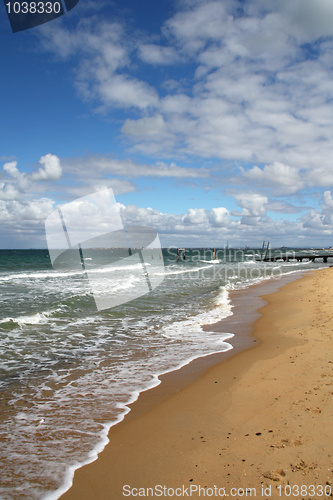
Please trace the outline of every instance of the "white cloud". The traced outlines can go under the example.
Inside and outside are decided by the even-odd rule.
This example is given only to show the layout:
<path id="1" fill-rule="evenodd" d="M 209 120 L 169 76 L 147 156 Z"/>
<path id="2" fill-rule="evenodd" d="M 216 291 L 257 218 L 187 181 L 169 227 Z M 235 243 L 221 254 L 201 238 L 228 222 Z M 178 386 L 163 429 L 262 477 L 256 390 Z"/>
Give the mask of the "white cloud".
<path id="1" fill-rule="evenodd" d="M 160 137 L 167 132 L 167 129 L 162 115 L 158 114 L 151 117 L 145 117 L 137 120 L 127 119 L 124 124 L 121 130 L 125 134 L 129 136 L 136 137 L 151 137 L 155 136 Z"/>
<path id="2" fill-rule="evenodd" d="M 215 227 L 219 227 L 228 226 L 228 225 L 230 221 L 230 214 L 229 210 L 224 207 L 220 207 L 216 208 L 212 208 L 210 212 L 208 218 L 209 218 L 209 222 Z"/>
<path id="3" fill-rule="evenodd" d="M 3 171 L 7 173 L 13 180 L 7 180 L 4 182 L 0 182 L 0 200 L 14 200 L 20 196 L 20 191 L 19 186 L 22 184 L 23 174 L 21 174 L 17 168 L 17 161 L 13 161 L 3 164 Z"/>
<path id="4" fill-rule="evenodd" d="M 161 102 L 161 109 L 166 113 L 174 113 L 179 114 L 186 113 L 189 111 L 191 104 L 191 99 L 184 94 L 178 94 L 176 95 L 169 95 L 164 98 Z"/>
<path id="5" fill-rule="evenodd" d="M 224 246 L 228 240 L 231 245 L 236 247 L 246 245 L 261 246 L 262 239 L 270 240 L 272 245 L 279 246 L 283 243 L 292 246 L 296 244 L 306 245 L 311 239 L 313 232 L 313 228 L 317 227 L 316 234 L 320 235 L 329 234 L 330 227 L 323 224 L 324 216 L 315 212 L 307 214 L 301 221 L 294 222 L 283 220 L 273 220 L 265 216 L 258 225 L 258 219 L 265 213 L 261 206 L 267 201 L 250 193 L 243 193 L 241 203 L 247 206 L 242 213 L 231 214 L 223 207 L 214 208 L 210 210 L 199 208 L 191 208 L 184 214 L 162 213 L 150 207 L 142 208 L 132 205 L 127 206 L 119 204 L 119 211 L 125 224 L 141 224 L 155 227 L 159 234 L 163 246 L 174 245 L 178 247 L 181 241 L 183 245 L 196 246 Z"/>
<path id="6" fill-rule="evenodd" d="M 257 216 L 264 216 L 266 212 L 266 207 L 269 199 L 265 196 L 257 193 L 246 192 L 235 194 L 235 198 L 238 202 L 241 207 L 242 207 L 252 215 Z"/>
<path id="7" fill-rule="evenodd" d="M 4 164 L 3 169 L 5 171 L 12 177 L 18 179 L 20 179 L 22 174 L 21 174 L 17 168 L 17 163 L 16 161 L 12 161 Z"/>
<path id="8" fill-rule="evenodd" d="M 280 162 L 274 162 L 273 164 L 267 165 L 262 169 L 255 165 L 252 169 L 246 171 L 242 169 L 243 176 L 248 179 L 257 183 L 263 183 L 275 189 L 283 194 L 287 194 L 294 193 L 300 190 L 304 187 L 304 182 L 301 177 L 298 170 L 294 167 L 291 167 Z"/>
<path id="9" fill-rule="evenodd" d="M 35 181 L 52 181 L 59 180 L 62 174 L 62 169 L 59 158 L 56 155 L 48 154 L 41 157 L 39 163 L 43 166 L 39 168 L 38 172 L 32 174 L 31 179 Z"/>
<path id="10" fill-rule="evenodd" d="M 104 182 L 108 182 L 104 178 L 106 174 L 117 176 L 122 176 L 126 178 L 134 178 L 150 176 L 155 177 L 186 178 L 208 178 L 210 175 L 210 170 L 206 168 L 196 168 L 184 167 L 177 165 L 174 161 L 168 164 L 160 161 L 153 164 L 141 164 L 128 159 L 122 160 L 101 156 L 90 156 L 83 158 L 77 158 L 63 159 L 62 162 L 68 173 L 72 173 L 82 177 L 82 171 L 86 172 L 84 180 L 90 186 L 95 178 L 95 185 L 98 178 Z"/>
<path id="11" fill-rule="evenodd" d="M 0 217 L 1 237 L 0 246 L 8 248 L 46 248 L 44 224 L 45 219 L 54 209 L 55 202 L 48 198 L 28 200 L 26 196 L 20 193 L 20 198 L 16 200 L 12 200 L 0 201 Z"/>
<path id="12" fill-rule="evenodd" d="M 327 191 L 324 196 L 322 212 L 311 211 L 298 222 L 272 220 L 265 215 L 267 199 L 254 193 L 239 193 L 238 199 L 243 211 L 239 213 L 231 213 L 224 207 L 213 208 L 209 210 L 202 208 L 191 208 L 184 214 L 163 213 L 151 207 L 139 207 L 135 205 L 125 205 L 118 202 L 115 207 L 125 225 L 142 225 L 155 227 L 160 237 L 163 246 L 182 244 L 186 246 L 225 246 L 227 239 L 232 246 L 240 246 L 249 245 L 260 246 L 263 238 L 270 240 L 272 244 L 281 245 L 281 240 L 285 244 L 295 245 L 295 238 L 302 237 L 303 244 L 315 234 L 320 238 L 332 234 L 333 222 L 333 204 L 331 192 Z M 21 200 L 14 200 L 0 201 L 0 220 L 2 233 L 8 242 L 15 237 L 15 242 L 31 246 L 32 237 L 34 240 L 33 246 L 45 246 L 44 235 L 44 221 L 57 207 L 53 199 L 47 198 L 29 200 L 21 196 Z M 86 205 L 85 209 L 92 227 L 100 225 L 101 221 L 95 218 L 95 213 Z"/>
<path id="13" fill-rule="evenodd" d="M 135 30 L 131 33 L 121 22 L 98 22 L 98 18 L 82 19 L 75 28 L 68 29 L 59 23 L 41 31 L 43 45 L 58 56 L 67 59 L 71 57 L 76 68 L 75 83 L 83 99 L 91 100 L 104 113 L 119 107 L 129 112 L 136 107 L 139 115 L 126 117 L 120 131 L 132 141 L 134 150 L 146 155 L 182 157 L 196 155 L 202 158 L 250 162 L 265 165 L 262 175 L 254 170 L 250 175 L 261 175 L 260 180 L 268 185 L 272 180 L 270 173 L 277 163 L 287 165 L 296 179 L 293 189 L 302 189 L 302 182 L 297 177 L 297 170 L 302 169 L 302 179 L 312 185 L 328 186 L 331 181 L 330 174 L 333 137 L 333 114 L 332 65 L 333 43 L 329 37 L 333 35 L 333 9 L 331 0 L 280 0 L 259 0 L 252 2 L 206 0 L 178 3 L 178 10 L 161 28 L 160 37 L 140 36 Z M 145 63 L 154 65 L 156 73 L 163 64 L 169 66 L 164 88 L 169 89 L 165 97 L 150 77 L 137 77 L 138 54 Z M 179 64 L 187 65 L 187 80 L 179 79 Z M 170 82 L 177 82 L 177 95 L 170 86 Z M 278 181 L 272 186 L 278 189 Z"/>
<path id="14" fill-rule="evenodd" d="M 312 169 L 310 169 L 306 174 L 306 178 L 308 185 L 313 186 L 318 186 L 329 187 L 333 185 L 333 164 L 330 160 L 321 165 L 316 166 Z"/>
<path id="15" fill-rule="evenodd" d="M 323 200 L 326 208 L 332 210 L 333 212 L 333 201 L 331 191 L 325 191 L 323 195 Z"/>
<path id="16" fill-rule="evenodd" d="M 159 101 L 158 108 L 160 112 L 154 116 L 127 120 L 121 131 L 134 141 L 136 150 L 153 154 L 173 151 L 179 154 L 195 154 L 203 158 L 227 159 L 274 165 L 278 163 L 290 166 L 289 175 L 297 181 L 290 190 L 303 189 L 303 173 L 309 172 L 308 180 L 318 163 L 326 172 L 321 183 L 328 186 L 333 133 L 333 103 L 331 56 L 333 48 L 329 40 L 321 38 L 332 32 L 333 18 L 331 5 L 324 0 L 314 3 L 297 1 L 276 3 L 272 1 L 243 3 L 214 1 L 189 3 L 165 23 L 164 33 L 169 39 L 169 48 L 178 50 L 179 55 L 195 66 L 196 84 L 187 94 L 179 91 L 178 95 L 169 95 Z M 301 43 L 317 41 L 316 49 L 304 48 Z M 268 166 L 260 180 L 271 183 Z M 245 11 L 243 16 L 237 15 L 237 8 Z M 302 170 L 302 181 L 296 172 Z M 308 29 L 313 20 L 312 31 Z"/>
<path id="17" fill-rule="evenodd" d="M 304 215 L 301 220 L 303 228 L 312 232 L 312 236 L 323 237 L 323 235 L 329 235 L 328 245 L 332 247 L 333 223 L 333 202 L 332 195 L 331 191 L 325 191 L 322 198 L 322 202 L 321 211 L 313 209 Z"/>
<path id="18" fill-rule="evenodd" d="M 43 198 L 35 200 L 21 203 L 20 209 L 16 212 L 16 216 L 19 216 L 20 220 L 27 221 L 35 221 L 44 222 L 45 218 L 52 212 L 54 205 L 54 201 L 50 199 L 46 198 Z"/>
<path id="19" fill-rule="evenodd" d="M 62 171 L 59 158 L 54 155 L 48 154 L 41 157 L 39 163 L 42 165 L 37 172 L 30 174 L 19 170 L 17 166 L 17 161 L 6 162 L 3 166 L 2 182 L 0 179 L 0 200 L 11 202 L 10 206 L 14 208 L 16 200 L 19 203 L 31 203 L 36 193 L 45 190 L 45 186 L 44 184 L 42 190 L 39 184 L 40 181 L 47 182 L 57 181 L 60 178 Z M 35 204 L 40 202 L 34 201 Z M 23 217 L 24 212 L 23 210 L 22 215 Z"/>
<path id="20" fill-rule="evenodd" d="M 323 225 L 323 216 L 319 212 L 315 210 L 312 210 L 304 216 L 302 218 L 302 224 L 304 228 L 309 229 L 313 232 L 313 236 L 317 233 L 321 232 L 325 229 Z"/>
<path id="21" fill-rule="evenodd" d="M 84 183 L 80 185 L 67 186 L 63 191 L 63 194 L 66 193 L 67 197 L 73 198 L 71 197 L 77 198 L 81 197 L 86 196 L 94 192 L 97 192 L 108 188 L 112 189 L 115 195 L 119 195 L 136 191 L 136 187 L 134 183 L 128 180 L 116 178 L 98 179 L 96 174 L 95 179 L 85 176 Z M 81 183 L 83 180 L 81 176 Z"/>
<path id="22" fill-rule="evenodd" d="M 210 1 L 184 11 L 178 13 L 166 23 L 166 30 L 186 47 L 190 51 L 198 50 L 203 47 L 205 40 L 217 40 L 221 38 L 224 29 L 230 19 L 226 11 L 225 5 L 219 1 Z"/>
<path id="23" fill-rule="evenodd" d="M 0 183 L 0 200 L 13 200 L 17 199 L 20 195 L 20 192 L 12 185 L 8 183 Z"/>
<path id="24" fill-rule="evenodd" d="M 248 192 L 241 192 L 234 195 L 239 205 L 243 210 L 241 213 L 237 212 L 233 212 L 233 215 L 237 216 L 241 216 L 241 223 L 250 226 L 259 224 L 260 220 L 266 216 L 266 212 L 268 201 L 267 197 L 258 193 Z"/>
<path id="25" fill-rule="evenodd" d="M 333 6 L 331 0 L 317 0 L 314 2 L 311 0 L 295 0 L 291 2 L 287 0 L 282 0 L 280 7 L 285 16 L 284 17 L 289 20 L 289 27 L 293 28 L 293 32 L 300 42 L 307 42 L 322 37 L 333 36 L 333 31 L 332 21 L 333 15 Z"/>
<path id="26" fill-rule="evenodd" d="M 4 183 L 4 188 L 8 191 L 10 187 L 17 189 L 17 191 L 23 191 L 29 188 L 29 179 L 27 174 L 20 172 L 17 166 L 17 161 L 14 161 L 3 164 L 3 170 L 14 180 Z"/>
<path id="27" fill-rule="evenodd" d="M 197 209 L 189 209 L 187 213 L 183 218 L 183 222 L 186 224 L 194 225 L 207 223 L 206 222 L 208 221 L 207 212 L 205 209 L 201 208 Z"/>
<path id="28" fill-rule="evenodd" d="M 101 100 L 105 106 L 126 107 L 136 107 L 141 109 L 145 109 L 151 107 L 156 107 L 158 100 L 158 96 L 155 90 L 151 88 L 147 83 L 122 75 L 113 75 L 106 78 L 99 78 L 93 85 L 92 96 Z"/>
<path id="29" fill-rule="evenodd" d="M 130 54 L 134 50 L 125 29 L 121 24 L 114 22 L 101 21 L 94 18 L 81 20 L 73 30 L 65 29 L 62 24 L 53 25 L 51 29 L 40 29 L 41 41 L 46 49 L 65 59 L 79 56 L 75 74 L 75 84 L 80 95 L 83 99 L 98 103 L 98 110 L 105 112 L 110 108 L 117 107 L 129 108 L 133 107 L 143 110 L 158 105 L 158 94 L 149 84 L 130 75 L 126 70 L 130 63 Z"/>
<path id="30" fill-rule="evenodd" d="M 153 44 L 141 44 L 139 47 L 139 55 L 143 61 L 152 64 L 160 65 L 164 65 L 175 64 L 179 59 L 179 55 L 175 49 L 171 47 L 164 46 L 160 46 Z"/>
<path id="31" fill-rule="evenodd" d="M 322 211 L 323 223 L 325 226 L 329 226 L 333 233 L 333 200 L 331 191 L 325 191 L 323 195 L 323 202 Z M 333 242 L 332 241 L 330 246 L 333 246 Z"/>
<path id="32" fill-rule="evenodd" d="M 196 226 L 203 225 L 207 227 L 216 228 L 228 227 L 230 223 L 230 214 L 229 210 L 224 207 L 217 207 L 210 210 L 205 209 L 201 208 L 193 208 L 188 209 L 187 213 L 182 217 L 182 221 L 185 225 L 189 225 Z"/>
<path id="33" fill-rule="evenodd" d="M 132 151 L 155 157 L 154 163 L 140 164 L 130 160 L 118 160 L 94 156 L 89 167 L 88 159 L 66 160 L 61 164 L 70 174 L 77 175 L 81 167 L 85 169 L 82 189 L 113 181 L 105 176 L 134 178 L 140 176 L 184 178 L 208 178 L 208 168 L 192 169 L 189 162 L 194 157 L 204 165 L 246 165 L 238 182 L 226 174 L 223 179 L 242 210 L 229 213 L 227 208 L 191 208 L 181 216 L 156 212 L 152 209 L 123 208 L 134 220 L 155 219 L 164 234 L 211 235 L 215 231 L 228 232 L 236 238 L 262 235 L 286 235 L 286 240 L 296 235 L 307 238 L 314 226 L 326 234 L 331 224 L 331 191 L 324 192 L 322 211 L 314 209 L 297 222 L 272 220 L 267 217 L 267 210 L 289 213 L 308 210 L 313 200 L 301 198 L 306 188 L 311 187 L 318 200 L 323 190 L 333 186 L 333 89 L 332 85 L 333 25 L 333 9 L 331 0 L 259 0 L 246 2 L 234 0 L 184 0 L 178 3 L 178 10 L 162 27 L 160 37 L 155 33 L 154 38 L 126 30 L 120 23 L 82 21 L 73 29 L 68 29 L 59 24 L 45 30 L 43 39 L 49 50 L 63 58 L 73 58 L 75 84 L 82 98 L 93 102 L 104 114 L 120 106 L 126 113 L 120 130 L 132 146 Z M 3 182 L 2 196 L 11 199 L 23 183 L 33 180 L 12 170 L 13 183 Z M 285 196 L 298 195 L 303 208 L 288 202 L 269 198 L 268 194 Z M 122 193 L 136 188 L 133 183 L 117 178 Z M 153 66 L 145 73 L 139 65 L 142 61 Z M 237 192 L 247 183 L 248 192 Z M 179 167 L 180 160 L 188 167 Z"/>

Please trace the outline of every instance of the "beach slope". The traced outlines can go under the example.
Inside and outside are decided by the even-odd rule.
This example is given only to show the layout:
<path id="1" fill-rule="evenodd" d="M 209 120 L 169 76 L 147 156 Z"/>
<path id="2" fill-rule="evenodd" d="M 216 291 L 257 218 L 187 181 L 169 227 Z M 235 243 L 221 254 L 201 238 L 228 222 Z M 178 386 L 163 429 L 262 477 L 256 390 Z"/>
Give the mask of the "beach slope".
<path id="1" fill-rule="evenodd" d="M 122 422 L 111 429 L 109 443 L 97 461 L 76 471 L 73 487 L 60 498 L 64 500 L 107 500 L 158 495 L 163 498 L 187 497 L 190 492 L 192 498 L 203 498 L 205 489 L 208 497 L 219 498 L 225 493 L 236 498 L 255 496 L 261 498 L 329 498 L 333 482 L 332 420 L 333 416 L 333 268 L 316 271 L 284 286 L 277 292 L 265 297 L 267 304 L 261 310 L 261 316 L 254 325 L 253 334 L 258 341 L 255 348 L 244 351 L 211 368 L 198 380 L 170 395 L 158 404 L 129 418 L 132 412 Z M 248 488 L 252 489 L 252 495 L 243 493 Z"/>

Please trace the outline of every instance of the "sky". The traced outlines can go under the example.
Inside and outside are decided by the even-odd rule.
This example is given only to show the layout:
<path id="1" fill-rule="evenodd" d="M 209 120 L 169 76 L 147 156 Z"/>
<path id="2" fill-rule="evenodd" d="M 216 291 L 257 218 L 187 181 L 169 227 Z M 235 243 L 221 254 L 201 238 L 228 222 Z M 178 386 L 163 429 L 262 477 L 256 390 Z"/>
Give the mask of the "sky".
<path id="1" fill-rule="evenodd" d="M 118 212 L 125 225 L 145 225 L 157 229 L 162 246 L 190 247 L 261 246 L 264 239 L 273 246 L 324 247 L 333 246 L 333 1 L 326 0 L 80 0 L 79 4 L 64 16 L 40 26 L 17 33 L 11 33 L 4 6 L 0 5 L 0 60 L 2 97 L 0 107 L 0 248 L 46 248 L 45 219 L 60 206 L 105 188 L 113 188 Z"/>

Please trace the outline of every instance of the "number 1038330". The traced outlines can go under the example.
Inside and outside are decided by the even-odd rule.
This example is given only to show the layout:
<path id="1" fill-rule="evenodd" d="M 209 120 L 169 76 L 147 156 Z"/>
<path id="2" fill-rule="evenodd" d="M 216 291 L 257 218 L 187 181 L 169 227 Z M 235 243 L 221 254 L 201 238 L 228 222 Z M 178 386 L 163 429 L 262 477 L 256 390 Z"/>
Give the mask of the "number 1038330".
<path id="1" fill-rule="evenodd" d="M 332 487 L 328 484 L 324 485 L 280 485 L 276 487 L 279 496 L 282 497 L 298 497 L 296 498 L 303 497 L 318 498 L 322 497 L 326 498 L 332 495 Z"/>
<path id="2" fill-rule="evenodd" d="M 37 2 L 22 2 L 15 1 L 17 2 L 10 2 L 6 3 L 6 6 L 8 14 L 58 14 L 61 12 L 62 6 L 60 2 L 49 2 L 51 1 L 45 2 L 41 1 Z"/>

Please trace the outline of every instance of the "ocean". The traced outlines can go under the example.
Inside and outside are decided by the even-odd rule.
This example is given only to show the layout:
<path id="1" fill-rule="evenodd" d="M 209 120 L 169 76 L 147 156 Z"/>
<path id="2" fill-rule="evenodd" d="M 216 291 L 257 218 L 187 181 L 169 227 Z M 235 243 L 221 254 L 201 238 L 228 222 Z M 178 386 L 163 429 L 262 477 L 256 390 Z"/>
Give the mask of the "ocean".
<path id="1" fill-rule="evenodd" d="M 151 279 L 163 275 L 163 281 L 148 293 L 114 307 L 98 310 L 86 272 L 70 269 L 53 270 L 48 250 L 0 250 L 0 291 L 1 295 L 0 318 L 0 421 L 1 459 L 0 496 L 2 500 L 30 499 L 57 499 L 70 485 L 75 469 L 93 460 L 106 444 L 109 427 L 122 420 L 129 410 L 127 405 L 137 399 L 139 393 L 159 383 L 158 376 L 178 368 L 199 357 L 232 349 L 232 339 L 237 333 L 201 327 L 213 324 L 233 313 L 229 294 L 231 290 L 246 288 L 267 279 L 279 279 L 283 274 L 326 267 L 333 262 L 290 261 L 260 262 L 261 249 L 215 249 L 182 249 L 177 260 L 177 248 L 162 249 L 160 258 L 165 267 L 152 266 L 149 271 Z M 135 290 L 138 274 L 137 264 L 125 264 L 121 259 L 114 262 L 108 274 L 93 268 L 89 274 L 98 273 L 99 284 L 116 295 Z M 305 256 L 312 253 L 314 249 L 289 249 Z M 89 257 L 86 256 L 86 271 L 89 266 Z M 280 255 L 288 250 L 275 250 Z"/>

